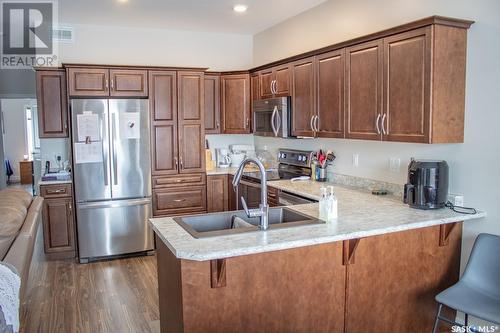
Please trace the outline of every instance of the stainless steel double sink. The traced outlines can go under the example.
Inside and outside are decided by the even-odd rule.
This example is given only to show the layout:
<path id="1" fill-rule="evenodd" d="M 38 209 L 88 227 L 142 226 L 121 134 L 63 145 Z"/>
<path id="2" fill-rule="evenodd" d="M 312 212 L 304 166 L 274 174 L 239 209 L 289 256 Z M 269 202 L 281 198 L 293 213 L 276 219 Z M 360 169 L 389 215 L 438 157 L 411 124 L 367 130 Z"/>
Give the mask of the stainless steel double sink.
<path id="1" fill-rule="evenodd" d="M 211 213 L 200 215 L 177 217 L 173 219 L 190 234 L 195 238 L 202 238 L 227 235 L 243 233 L 247 232 L 258 231 L 259 217 L 251 218 L 247 217 L 244 211 L 229 211 L 231 212 Z M 269 222 L 270 230 L 280 228 L 294 227 L 299 226 L 325 223 L 323 221 L 301 213 L 297 212 L 285 207 L 274 207 L 269 209 Z M 231 228 L 231 223 L 233 216 L 238 217 L 251 224 L 249 227 Z"/>

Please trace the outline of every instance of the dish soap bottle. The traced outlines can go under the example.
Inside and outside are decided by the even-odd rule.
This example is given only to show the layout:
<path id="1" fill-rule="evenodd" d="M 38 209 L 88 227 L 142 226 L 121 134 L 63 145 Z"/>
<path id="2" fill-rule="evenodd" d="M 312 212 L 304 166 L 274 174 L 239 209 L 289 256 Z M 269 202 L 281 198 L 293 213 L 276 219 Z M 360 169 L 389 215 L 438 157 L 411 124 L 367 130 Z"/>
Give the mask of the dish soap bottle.
<path id="1" fill-rule="evenodd" d="M 324 187 L 320 187 L 321 195 L 319 202 L 319 219 L 322 220 L 326 221 L 328 216 L 327 215 L 327 203 L 328 199 L 327 194 L 327 189 Z"/>
<path id="2" fill-rule="evenodd" d="M 330 193 L 329 194 L 327 200 L 327 221 L 330 222 L 338 218 L 338 204 L 337 199 L 334 194 L 333 187 L 334 186 L 329 186 Z"/>

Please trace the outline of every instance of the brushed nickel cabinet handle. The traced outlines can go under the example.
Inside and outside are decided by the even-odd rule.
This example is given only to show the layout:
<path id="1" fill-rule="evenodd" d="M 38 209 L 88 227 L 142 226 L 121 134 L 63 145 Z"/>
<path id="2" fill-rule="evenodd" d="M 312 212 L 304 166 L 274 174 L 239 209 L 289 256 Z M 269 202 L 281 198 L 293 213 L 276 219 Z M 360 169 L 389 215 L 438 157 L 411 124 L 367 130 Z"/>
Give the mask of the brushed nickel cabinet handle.
<path id="1" fill-rule="evenodd" d="M 55 190 L 47 190 L 48 195 L 49 194 L 53 194 L 64 193 L 65 191 L 65 189 L 59 189 Z"/>
<path id="2" fill-rule="evenodd" d="M 105 89 L 108 89 L 109 87 L 108 80 L 106 77 L 105 82 Z"/>
<path id="3" fill-rule="evenodd" d="M 178 170 L 178 161 L 177 157 L 174 157 L 174 159 L 175 169 Z"/>
<path id="4" fill-rule="evenodd" d="M 383 135 L 384 135 L 388 134 L 386 132 L 385 125 L 385 121 L 387 114 L 384 113 L 382 117 L 381 123 L 382 127 L 382 131 Z"/>
<path id="5" fill-rule="evenodd" d="M 111 79 L 110 84 L 111 82 L 111 90 L 114 90 L 114 79 Z"/>
<path id="6" fill-rule="evenodd" d="M 181 156 L 180 159 L 180 168 L 183 169 L 183 160 Z"/>
<path id="7" fill-rule="evenodd" d="M 378 114 L 376 120 L 376 126 L 377 134 L 381 134 L 380 130 L 379 121 L 381 116 L 382 115 Z"/>
<path id="8" fill-rule="evenodd" d="M 314 128 L 315 126 L 315 131 L 318 132 L 319 132 L 319 117 L 317 114 L 315 117 Z"/>
<path id="9" fill-rule="evenodd" d="M 314 123 L 314 116 L 315 115 L 311 116 L 310 123 L 310 127 L 313 132 L 315 131 L 313 121 Z"/>
<path id="10" fill-rule="evenodd" d="M 186 200 L 187 199 L 175 199 L 172 201 L 177 202 L 182 202 Z"/>

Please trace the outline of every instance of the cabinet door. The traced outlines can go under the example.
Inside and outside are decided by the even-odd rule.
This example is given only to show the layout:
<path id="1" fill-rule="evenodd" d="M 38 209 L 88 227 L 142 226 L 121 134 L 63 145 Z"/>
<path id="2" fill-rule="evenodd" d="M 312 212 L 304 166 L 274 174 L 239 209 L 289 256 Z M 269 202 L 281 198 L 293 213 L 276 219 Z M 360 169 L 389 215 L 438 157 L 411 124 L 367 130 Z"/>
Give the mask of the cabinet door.
<path id="1" fill-rule="evenodd" d="M 221 77 L 221 108 L 223 129 L 223 133 L 230 134 L 243 134 L 250 133 L 250 78 L 248 74 L 237 74 L 235 75 L 225 75 Z"/>
<path id="2" fill-rule="evenodd" d="M 238 207 L 237 200 L 238 200 L 236 191 L 234 189 L 232 183 L 233 179 L 233 175 L 228 175 L 227 189 L 228 199 L 228 210 L 230 211 L 234 211 L 238 209 Z"/>
<path id="3" fill-rule="evenodd" d="M 178 135 L 179 155 L 179 173 L 190 173 L 205 172 L 205 154 L 204 149 L 205 145 L 204 114 L 204 74 L 201 72 L 178 72 L 178 125 L 179 131 Z"/>
<path id="4" fill-rule="evenodd" d="M 345 332 L 431 332 L 437 307 L 434 296 L 458 281 L 460 261 L 461 235 L 461 226 L 459 222 L 448 232 L 442 232 L 447 235 L 448 244 L 440 247 L 441 228 L 450 226 L 437 226 L 370 237 L 360 239 L 353 253 L 353 262 L 347 266 L 347 303 Z"/>
<path id="5" fill-rule="evenodd" d="M 252 101 L 260 99 L 260 78 L 258 73 L 255 73 L 251 74 L 251 84 L 250 82 L 251 88 L 251 99 Z"/>
<path id="6" fill-rule="evenodd" d="M 267 98 L 271 98 L 273 95 L 271 86 L 274 79 L 273 70 L 271 69 L 270 69 L 260 72 L 259 78 L 260 78 L 259 82 L 260 90 L 260 98 L 264 99 Z"/>
<path id="7" fill-rule="evenodd" d="M 312 137 L 315 133 L 313 129 L 313 118 L 315 114 L 315 109 L 314 70 L 313 58 L 308 58 L 296 62 L 292 64 L 292 130 L 291 132 L 293 136 L 301 136 Z"/>
<path id="8" fill-rule="evenodd" d="M 274 69 L 275 89 L 275 95 L 278 96 L 286 96 L 290 95 L 290 66 L 291 65 L 287 64 L 286 65 L 280 66 Z"/>
<path id="9" fill-rule="evenodd" d="M 36 78 L 37 99 L 38 113 L 39 138 L 49 138 L 68 137 L 68 116 L 66 89 L 66 74 L 64 70 L 50 70 L 46 71 L 36 71 Z"/>
<path id="10" fill-rule="evenodd" d="M 126 69 L 122 70 L 112 69 L 110 71 L 110 95 L 118 97 L 148 97 L 148 89 L 147 70 L 136 70 Z"/>
<path id="11" fill-rule="evenodd" d="M 109 70 L 100 68 L 68 68 L 69 96 L 79 96 L 94 97 L 109 96 Z"/>
<path id="12" fill-rule="evenodd" d="M 153 212 L 154 216 L 160 216 L 162 215 L 167 216 L 194 213 L 206 212 L 206 185 L 201 186 L 196 186 L 161 189 L 153 189 Z"/>
<path id="13" fill-rule="evenodd" d="M 45 253 L 70 252 L 74 255 L 75 247 L 75 235 L 72 204 L 72 197 L 65 197 L 67 198 L 47 199 L 44 200 L 43 209 L 43 221 L 44 245 Z"/>
<path id="14" fill-rule="evenodd" d="M 150 105 L 151 125 L 151 149 L 152 175 L 178 174 L 178 156 L 177 133 L 177 77 L 175 71 L 149 71 L 149 86 L 150 96 L 149 101 Z"/>
<path id="15" fill-rule="evenodd" d="M 384 140 L 410 142 L 429 142 L 430 106 L 430 82 L 431 48 L 430 26 L 412 31 L 392 36 L 384 39 L 384 121 L 382 125 Z"/>
<path id="16" fill-rule="evenodd" d="M 205 74 L 204 79 L 204 98 L 205 134 L 220 134 L 220 75 Z"/>
<path id="17" fill-rule="evenodd" d="M 344 138 L 344 67 L 345 49 L 333 51 L 316 57 L 316 94 L 317 98 L 316 113 L 318 117 L 317 122 L 319 131 L 316 133 L 318 137 Z"/>
<path id="18" fill-rule="evenodd" d="M 361 44 L 346 49 L 346 71 L 345 75 L 346 93 L 346 112 L 347 120 L 346 137 L 356 139 L 381 140 L 380 122 L 382 115 L 382 86 L 383 80 L 382 57 L 382 39 L 370 42 Z"/>
<path id="19" fill-rule="evenodd" d="M 228 179 L 226 175 L 213 175 L 207 177 L 207 212 L 222 212 L 228 210 L 228 190 L 227 192 L 228 184 Z"/>

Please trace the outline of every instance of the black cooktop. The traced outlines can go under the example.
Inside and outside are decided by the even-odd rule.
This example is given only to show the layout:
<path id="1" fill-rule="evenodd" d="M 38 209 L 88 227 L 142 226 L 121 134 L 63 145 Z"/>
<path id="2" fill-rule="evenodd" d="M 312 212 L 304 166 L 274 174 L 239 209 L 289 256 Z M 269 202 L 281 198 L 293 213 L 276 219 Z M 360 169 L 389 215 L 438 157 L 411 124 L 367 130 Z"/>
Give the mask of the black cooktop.
<path id="1" fill-rule="evenodd" d="M 285 179 L 290 179 L 301 176 L 311 176 L 311 168 L 306 168 L 295 166 L 286 165 L 281 163 L 277 169 L 266 170 L 266 177 L 268 181 Z M 261 179 L 261 175 L 259 171 L 253 171 L 251 172 L 244 172 L 242 178 L 250 181 L 254 181 L 259 182 Z"/>

